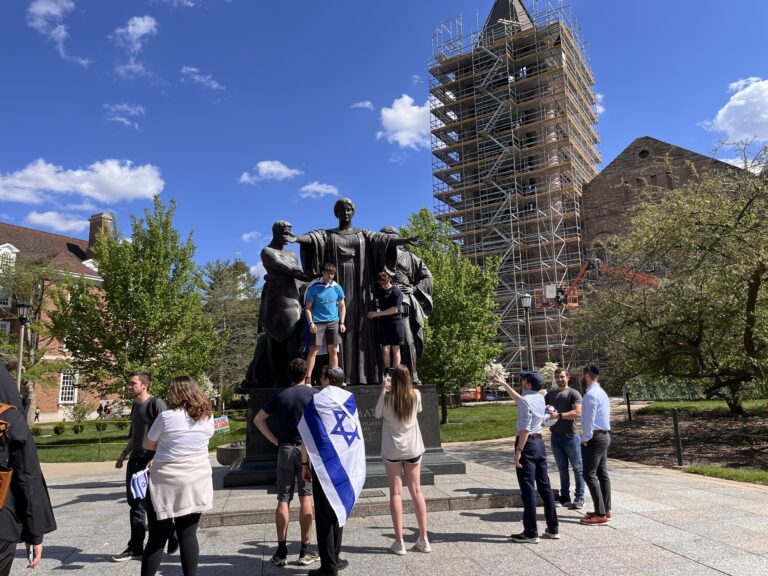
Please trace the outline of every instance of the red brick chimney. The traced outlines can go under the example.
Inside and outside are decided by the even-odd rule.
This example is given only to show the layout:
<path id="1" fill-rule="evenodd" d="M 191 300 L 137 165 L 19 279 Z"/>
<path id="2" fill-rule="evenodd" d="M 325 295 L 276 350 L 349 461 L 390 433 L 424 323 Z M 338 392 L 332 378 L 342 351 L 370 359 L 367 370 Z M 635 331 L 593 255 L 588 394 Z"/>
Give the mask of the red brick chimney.
<path id="1" fill-rule="evenodd" d="M 87 254 L 88 258 L 92 258 L 93 256 L 92 250 L 98 239 L 100 234 L 109 234 L 112 228 L 113 216 L 108 213 L 100 213 L 91 216 L 89 220 L 90 224 L 88 247 Z"/>

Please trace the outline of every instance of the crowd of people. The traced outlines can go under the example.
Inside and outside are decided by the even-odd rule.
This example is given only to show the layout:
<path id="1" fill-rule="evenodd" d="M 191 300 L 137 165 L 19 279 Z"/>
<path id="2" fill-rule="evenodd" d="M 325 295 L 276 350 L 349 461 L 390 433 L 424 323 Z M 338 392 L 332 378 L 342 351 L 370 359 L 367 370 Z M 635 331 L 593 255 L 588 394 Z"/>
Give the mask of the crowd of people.
<path id="1" fill-rule="evenodd" d="M 291 384 L 273 397 L 254 415 L 254 426 L 277 448 L 275 521 L 278 545 L 269 562 L 280 567 L 288 565 L 289 504 L 298 491 L 300 535 L 298 565 L 320 564 L 309 572 L 310 576 L 335 575 L 350 564 L 341 554 L 343 530 L 367 477 L 365 449 L 354 395 L 344 388 L 349 380 L 338 360 L 347 311 L 344 289 L 334 281 L 336 265 L 325 263 L 321 277 L 308 285 L 303 309 L 311 336 L 307 361 L 298 356 L 286 365 Z M 141 558 L 141 576 L 152 576 L 158 572 L 165 549 L 169 555 L 179 551 L 184 576 L 197 574 L 199 551 L 197 532 L 201 514 L 212 508 L 213 488 L 208 443 L 214 432 L 211 403 L 191 376 L 181 376 L 170 381 L 166 402 L 150 393 L 151 377 L 145 372 L 130 373 L 127 388 L 133 399 L 129 439 L 114 466 L 126 469 L 126 496 L 129 507 L 130 537 L 124 551 L 112 557 L 117 562 Z M 571 373 L 558 367 L 553 377 L 557 387 L 544 393 L 544 376 L 537 371 L 521 371 L 519 393 L 500 376 L 491 378 L 517 400 L 517 424 L 514 462 L 523 504 L 523 531 L 509 536 L 514 543 L 537 543 L 541 538 L 560 539 L 557 506 L 578 510 L 585 508 L 585 485 L 595 507 L 579 521 L 585 525 L 605 524 L 611 519 L 611 489 L 606 457 L 610 443 L 610 402 L 598 381 L 599 369 L 590 364 L 583 369 L 580 383 L 585 395 L 570 386 Z M 394 539 L 389 549 L 398 556 L 408 553 L 403 534 L 403 478 L 410 494 L 419 534 L 410 551 L 430 553 L 427 508 L 420 481 L 425 447 L 418 421 L 423 402 L 409 367 L 402 363 L 400 347 L 406 344 L 403 323 L 403 295 L 387 269 L 379 273 L 374 306 L 367 319 L 377 321 L 381 365 L 385 367 L 374 415 L 382 421 L 380 454 L 386 471 Z M 2 366 L 0 400 L 0 576 L 8 575 L 17 541 L 27 543 L 30 569 L 40 563 L 43 535 L 56 527 L 30 430 L 17 407 L 19 396 L 7 370 Z M 546 449 L 542 429 L 550 426 L 551 447 L 560 477 L 560 494 L 556 500 L 548 478 Z M 310 386 L 317 355 L 327 355 L 329 363 L 320 370 L 320 389 Z M 546 529 L 539 533 L 537 522 L 537 492 L 543 504 Z M 313 520 L 316 528 L 316 548 L 310 544 Z M 575 480 L 572 500 L 569 466 Z M 4 493 L 15 496 L 5 507 Z M 21 474 L 7 475 L 9 469 L 25 471 Z"/>

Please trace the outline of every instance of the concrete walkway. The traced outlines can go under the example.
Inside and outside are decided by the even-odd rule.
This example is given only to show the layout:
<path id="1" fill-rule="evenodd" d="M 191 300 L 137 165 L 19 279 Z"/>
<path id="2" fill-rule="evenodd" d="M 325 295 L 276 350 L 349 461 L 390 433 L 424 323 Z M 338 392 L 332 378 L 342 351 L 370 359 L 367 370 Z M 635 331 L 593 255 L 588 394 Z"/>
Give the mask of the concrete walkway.
<path id="1" fill-rule="evenodd" d="M 411 552 L 400 558 L 387 552 L 394 535 L 386 511 L 387 491 L 370 491 L 362 500 L 357 513 L 344 530 L 344 555 L 351 561 L 345 575 L 455 574 L 584 575 L 768 575 L 768 488 L 696 476 L 680 472 L 611 460 L 614 514 L 610 525 L 589 528 L 578 524 L 579 512 L 560 510 L 562 540 L 529 545 L 510 544 L 506 536 L 521 529 L 521 508 L 495 508 L 514 502 L 517 487 L 511 456 L 510 440 L 449 445 L 446 451 L 467 461 L 467 475 L 438 477 L 435 487 L 424 487 L 434 510 L 440 501 L 461 502 L 461 508 L 429 513 L 432 555 Z M 44 465 L 60 529 L 47 537 L 40 573 L 73 572 L 79 575 L 139 575 L 139 562 L 112 563 L 110 557 L 124 548 L 128 535 L 128 514 L 123 494 L 122 473 L 108 463 L 71 465 Z M 267 562 L 276 545 L 272 520 L 275 497 L 265 489 L 216 490 L 215 510 L 206 522 L 213 526 L 200 531 L 200 575 L 305 574 L 307 569 L 295 565 L 277 569 Z M 235 512 L 266 515 L 266 523 L 233 525 L 217 520 Z M 162 575 L 181 575 L 177 554 L 161 567 Z M 406 541 L 416 541 L 415 518 L 406 514 Z M 290 524 L 291 557 L 298 555 L 296 523 Z M 28 574 L 19 551 L 12 574 Z M 213 472 L 218 486 L 224 470 L 218 466 Z M 367 504 L 378 515 L 359 516 Z M 552 464 L 550 478 L 556 487 L 558 476 Z"/>

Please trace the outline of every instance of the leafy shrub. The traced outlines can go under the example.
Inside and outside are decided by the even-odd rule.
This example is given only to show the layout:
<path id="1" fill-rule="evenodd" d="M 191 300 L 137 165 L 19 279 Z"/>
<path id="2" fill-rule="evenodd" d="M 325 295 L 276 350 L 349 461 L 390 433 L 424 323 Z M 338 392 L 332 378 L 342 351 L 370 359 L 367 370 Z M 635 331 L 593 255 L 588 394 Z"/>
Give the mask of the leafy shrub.
<path id="1" fill-rule="evenodd" d="M 87 419 L 90 414 L 94 411 L 94 407 L 86 402 L 81 400 L 68 407 L 70 419 L 76 422 L 80 422 Z"/>
<path id="2" fill-rule="evenodd" d="M 97 422 L 95 425 L 95 429 L 98 431 L 102 432 L 106 430 L 107 428 L 107 423 L 105 422 Z"/>
<path id="3" fill-rule="evenodd" d="M 42 430 L 40 427 L 34 426 L 33 426 L 31 430 L 32 431 L 32 435 L 35 437 L 41 436 L 43 431 Z"/>
<path id="4" fill-rule="evenodd" d="M 60 435 L 64 433 L 65 429 L 65 426 L 62 422 L 62 424 L 58 424 L 53 427 L 53 430 L 56 435 Z"/>
<path id="5" fill-rule="evenodd" d="M 128 421 L 124 420 L 117 420 L 119 421 L 115 421 L 115 423 L 116 427 L 120 430 L 122 430 L 128 427 Z"/>
<path id="6" fill-rule="evenodd" d="M 81 424 L 75 424 L 72 428 L 72 429 L 75 434 L 79 434 L 84 430 L 84 426 Z"/>

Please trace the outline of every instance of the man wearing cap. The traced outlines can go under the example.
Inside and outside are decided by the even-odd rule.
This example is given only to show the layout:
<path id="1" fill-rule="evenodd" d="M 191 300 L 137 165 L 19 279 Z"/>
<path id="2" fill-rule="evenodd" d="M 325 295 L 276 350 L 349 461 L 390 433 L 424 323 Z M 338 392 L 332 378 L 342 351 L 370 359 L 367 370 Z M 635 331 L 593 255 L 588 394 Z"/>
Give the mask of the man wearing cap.
<path id="1" fill-rule="evenodd" d="M 523 533 L 510 535 L 510 540 L 519 543 L 538 543 L 540 539 L 536 519 L 537 490 L 542 499 L 547 527 L 541 537 L 553 539 L 560 539 L 558 520 L 555 507 L 555 501 L 548 477 L 545 444 L 541 433 L 543 420 L 546 416 L 545 398 L 539 393 L 545 382 L 544 378 L 540 373 L 533 371 L 524 371 L 519 374 L 522 384 L 522 394 L 519 394 L 500 377 L 494 377 L 493 382 L 500 384 L 518 401 L 517 432 L 515 447 L 515 462 L 517 476 L 524 508 L 523 517 Z"/>
<path id="2" fill-rule="evenodd" d="M 558 389 L 547 392 L 545 399 L 546 404 L 555 408 L 555 412 L 548 414 L 548 418 L 557 420 L 551 427 L 551 448 L 556 461 L 560 479 L 560 496 L 557 500 L 562 506 L 581 510 L 584 506 L 584 496 L 585 484 L 583 479 L 580 438 L 576 429 L 576 421 L 581 417 L 582 399 L 581 394 L 575 389 L 569 386 L 570 372 L 558 367 L 554 374 L 554 379 Z M 572 503 L 570 497 L 570 486 L 569 463 L 573 469 L 575 485 L 575 497 Z"/>
<path id="3" fill-rule="evenodd" d="M 586 525 L 597 525 L 607 523 L 611 516 L 611 489 L 607 466 L 607 455 L 610 442 L 610 400 L 598 382 L 599 369 L 591 363 L 583 369 L 582 382 L 585 388 L 581 414 L 583 475 L 595 507 L 593 512 L 589 512 L 580 522 Z"/>

